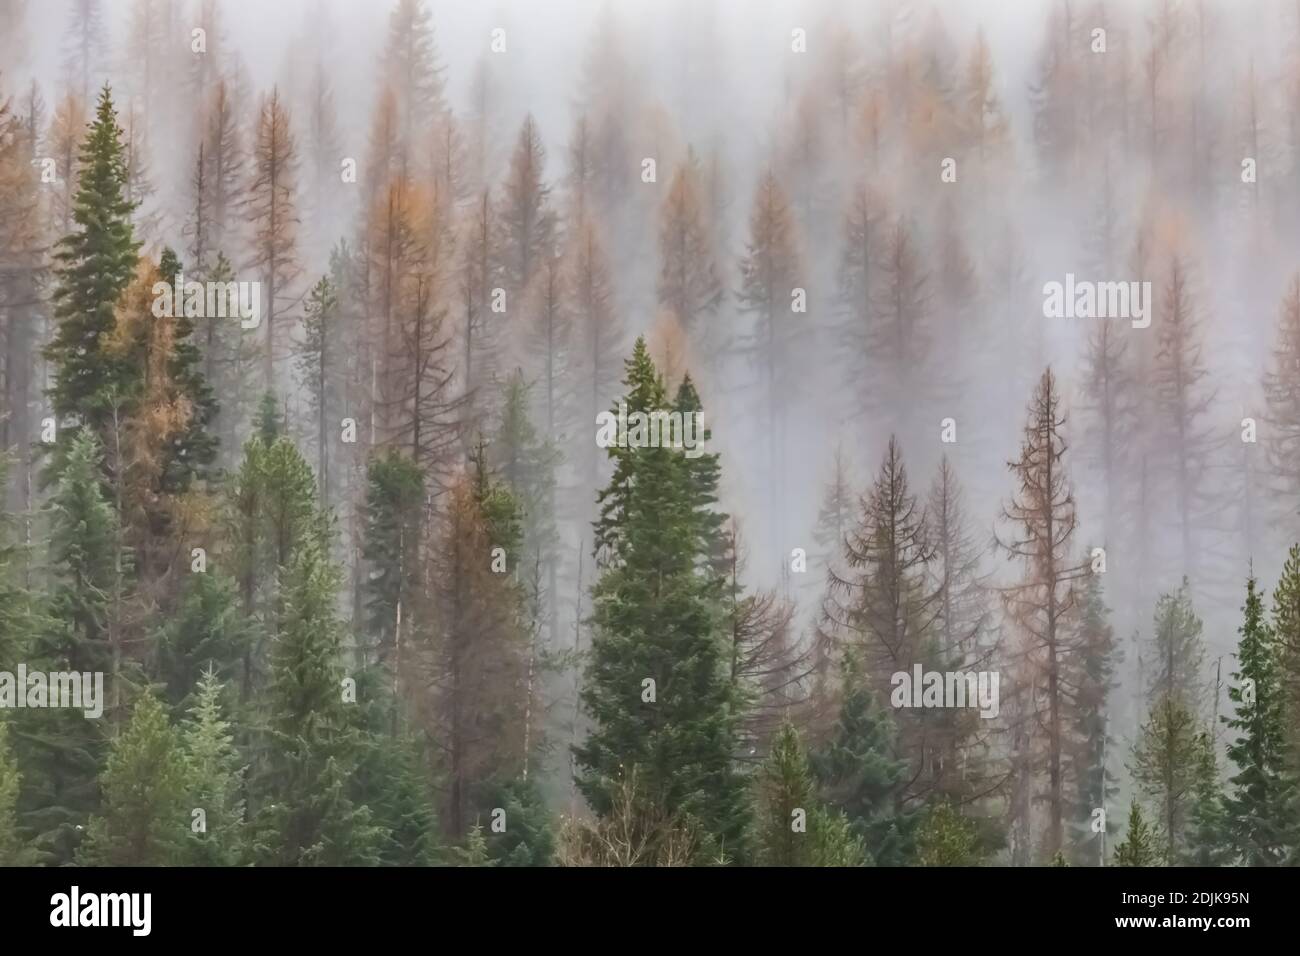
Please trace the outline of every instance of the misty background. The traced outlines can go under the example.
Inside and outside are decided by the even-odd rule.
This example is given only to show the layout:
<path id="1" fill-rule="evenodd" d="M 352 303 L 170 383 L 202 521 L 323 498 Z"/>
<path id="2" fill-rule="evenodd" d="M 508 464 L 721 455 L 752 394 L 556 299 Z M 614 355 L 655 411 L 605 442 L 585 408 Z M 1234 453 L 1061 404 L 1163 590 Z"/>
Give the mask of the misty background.
<path id="1" fill-rule="evenodd" d="M 1300 238 L 1300 4 L 1287 0 L 1151 0 L 1120 3 L 707 0 L 430 2 L 445 105 L 467 149 L 457 223 L 471 219 L 477 196 L 502 197 L 522 124 L 531 116 L 545 152 L 542 174 L 561 247 L 576 234 L 573 146 L 581 118 L 606 132 L 609 164 L 592 212 L 608 264 L 620 355 L 642 334 L 670 380 L 696 380 L 723 471 L 720 508 L 735 518 L 747 556 L 746 582 L 790 602 L 798 642 L 815 641 L 829 572 L 841 556 L 820 523 L 838 461 L 856 500 L 874 481 L 891 434 L 899 440 L 913 492 L 925 496 L 944 455 L 964 490 L 966 518 L 990 600 L 1021 571 L 995 544 L 1034 385 L 1050 365 L 1064 399 L 1067 470 L 1081 514 L 1071 550 L 1080 563 L 1105 548 L 1105 599 L 1122 657 L 1110 703 L 1112 775 L 1121 777 L 1141 715 L 1141 660 L 1157 600 L 1187 577 L 1207 649 L 1206 715 L 1222 713 L 1247 573 L 1270 589 L 1300 528 L 1295 489 L 1272 447 L 1298 426 L 1269 408 L 1265 388 Z M 392 3 L 234 0 L 158 5 L 160 21 L 141 26 L 139 3 L 0 2 L 0 89 L 49 123 L 67 96 L 93 98 L 108 81 L 148 173 L 137 225 L 148 253 L 189 246 L 193 169 L 211 88 L 189 47 L 193 27 L 205 28 L 209 68 L 237 89 L 237 119 L 248 148 L 262 97 L 278 89 L 297 141 L 295 279 L 277 297 L 294 342 L 310 285 L 330 268 L 330 250 L 365 233 Z M 594 422 L 575 412 L 553 426 L 560 487 L 551 644 L 583 644 L 580 606 L 591 575 Z M 660 229 L 675 173 L 693 159 L 721 293 L 715 309 L 688 328 L 659 295 Z M 780 331 L 768 339 L 742 275 L 769 172 L 789 210 L 790 289 L 805 290 L 806 312 L 781 312 Z M 1098 345 L 1101 320 L 1044 318 L 1043 287 L 1070 274 L 1096 282 L 1151 281 L 1151 328 L 1111 322 L 1109 346 Z M 1197 374 L 1182 419 L 1168 417 L 1156 392 L 1172 260 L 1188 276 Z M 531 289 L 511 299 L 499 336 L 498 373 L 520 368 L 536 389 L 543 358 L 525 332 L 537 310 Z M 1100 438 L 1097 350 L 1119 343 L 1124 395 L 1122 435 Z M 367 440 L 337 449 L 342 478 L 331 498 L 345 528 L 361 503 Z M 288 351 L 276 358 L 275 389 L 291 419 L 304 412 Z M 881 337 L 891 277 L 909 339 L 894 354 Z M 853 259 L 857 212 L 866 215 L 871 249 L 859 277 Z M 416 165 L 438 165 L 432 129 L 407 145 Z M 571 796 L 562 754 L 546 768 L 557 802 Z M 242 255 L 235 226 L 228 250 L 237 280 L 259 278 Z M 556 678 L 556 714 L 572 709 L 573 677 Z M 18 470 L 9 493 L 19 509 L 34 504 Z M 1174 486 L 1191 475 L 1193 504 L 1180 512 Z M 329 135 L 310 120 L 328 90 Z M 449 330 L 448 367 L 456 376 L 462 342 Z M 354 569 L 361 547 L 346 536 L 339 557 Z M 91 5 L 103 13 L 93 35 L 78 29 Z M 1244 418 L 1258 423 L 1258 442 L 1242 441 Z M 357 163 L 356 183 L 337 175 L 347 159 Z M 943 181 L 943 160 L 955 159 L 956 181 Z M 606 408 L 622 390 L 600 383 Z M 1119 457 L 1106 477 L 1108 441 Z"/>

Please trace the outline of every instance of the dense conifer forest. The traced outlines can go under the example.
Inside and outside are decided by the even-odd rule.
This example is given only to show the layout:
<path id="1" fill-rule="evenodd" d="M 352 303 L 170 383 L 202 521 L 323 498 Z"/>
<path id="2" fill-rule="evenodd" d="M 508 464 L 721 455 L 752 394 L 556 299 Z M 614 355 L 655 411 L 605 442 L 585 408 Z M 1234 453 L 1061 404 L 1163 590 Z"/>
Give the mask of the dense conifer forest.
<path id="1" fill-rule="evenodd" d="M 661 2 L 406 0 L 0 0 L 0 866 L 1267 866 L 1300 864 L 1300 5 L 1290 0 L 1035 0 L 665 0 Z"/>

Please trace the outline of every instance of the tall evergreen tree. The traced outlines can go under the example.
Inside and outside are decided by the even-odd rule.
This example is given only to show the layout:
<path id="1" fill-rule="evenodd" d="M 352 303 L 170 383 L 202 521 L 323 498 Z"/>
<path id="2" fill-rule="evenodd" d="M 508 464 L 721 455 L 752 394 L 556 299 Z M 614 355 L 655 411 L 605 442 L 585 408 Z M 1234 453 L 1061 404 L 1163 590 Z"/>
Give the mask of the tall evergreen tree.
<path id="1" fill-rule="evenodd" d="M 672 813 L 689 813 L 730 855 L 742 849 L 745 818 L 742 787 L 731 762 L 735 744 L 735 716 L 721 658 L 719 581 L 703 567 L 708 529 L 692 491 L 692 476 L 681 448 L 661 447 L 609 447 L 615 474 L 600 495 L 601 514 L 596 526 L 596 555 L 604 571 L 592 591 L 594 642 L 581 696 L 595 726 L 584 744 L 575 750 L 581 768 L 578 785 L 598 814 L 609 814 L 619 779 L 636 767 L 651 798 Z M 625 367 L 628 412 L 668 412 L 671 407 L 643 339 L 638 341 Z"/>
<path id="2" fill-rule="evenodd" d="M 1182 859 L 1188 866 L 1227 866 L 1237 857 L 1229 835 L 1227 811 L 1218 771 L 1217 760 L 1209 734 L 1205 733 L 1196 768 L 1196 778 L 1193 788 L 1193 804 L 1189 817 L 1187 844 Z"/>
<path id="3" fill-rule="evenodd" d="M 388 33 L 383 60 L 383 76 L 385 84 L 398 97 L 395 108 L 399 149 L 399 168 L 402 175 L 410 175 L 421 144 L 417 138 L 433 127 L 435 121 L 445 110 L 443 69 L 439 61 L 433 18 L 424 0 L 399 0 L 389 15 Z"/>
<path id="4" fill-rule="evenodd" d="M 102 780 L 103 807 L 91 820 L 78 860 L 83 864 L 109 866 L 157 866 L 177 863 L 187 825 L 185 801 L 186 764 L 179 736 L 168 720 L 164 705 L 147 692 L 136 701 L 128 724 L 112 744 Z"/>
<path id="5" fill-rule="evenodd" d="M 497 213 L 488 191 L 484 190 L 475 202 L 466 218 L 459 241 L 459 263 L 456 274 L 457 307 L 456 322 L 463 371 L 461 375 L 464 401 L 470 406 L 466 417 L 468 433 L 471 437 L 482 428 L 494 397 L 489 392 L 497 377 L 503 335 L 502 318 L 498 313 L 502 304 L 494 292 L 498 288 L 503 288 L 501 242 L 504 232 L 498 221 Z M 537 268 L 552 267 L 545 277 L 556 285 L 555 256 L 542 256 Z M 513 301 L 517 309 L 521 304 L 517 293 L 514 299 L 507 295 L 504 305 L 508 315 Z"/>
<path id="6" fill-rule="evenodd" d="M 990 670 L 997 661 L 999 642 L 991 605 L 993 594 L 988 577 L 981 568 L 987 549 L 976 544 L 968 524 L 965 495 L 951 462 L 945 455 L 932 482 L 926 510 L 926 520 L 933 551 L 927 571 L 936 593 L 932 643 L 944 669 L 969 672 Z M 960 817 L 994 812 L 985 799 L 1000 789 L 1006 774 L 994 748 L 992 723 L 973 710 L 952 709 L 940 714 L 934 745 L 938 763 L 937 788 Z M 933 822 L 946 834 L 950 820 L 937 816 Z M 971 805 L 984 802 L 986 806 L 978 811 Z"/>
<path id="7" fill-rule="evenodd" d="M 340 656 L 340 629 L 334 602 L 341 575 L 329 560 L 324 535 L 314 534 L 302 541 L 288 565 L 281 565 L 283 605 L 280 625 L 271 656 L 269 739 L 264 778 L 258 781 L 258 856 L 268 864 L 294 866 L 371 865 L 377 862 L 382 832 L 373 824 L 371 809 L 354 801 L 354 773 L 364 742 L 344 702 Z"/>
<path id="8" fill-rule="evenodd" d="M 315 486 L 310 467 L 287 437 L 275 437 L 281 426 L 272 397 L 268 405 L 265 400 L 256 433 L 245 443 L 243 463 L 228 485 L 224 525 L 231 547 L 231 569 L 238 591 L 240 609 L 253 630 L 246 642 L 241 677 L 241 701 L 247 703 L 265 668 L 265 642 L 279 627 L 282 608 L 280 569 L 290 566 L 299 549 L 319 535 L 321 517 L 316 508 Z"/>
<path id="9" fill-rule="evenodd" d="M 102 66 L 107 37 L 103 27 L 103 13 L 101 0 L 77 0 L 69 9 L 68 28 L 64 35 L 64 50 L 63 69 L 69 87 L 84 99 L 90 96 L 92 78 L 97 75 Z"/>
<path id="10" fill-rule="evenodd" d="M 203 177 L 205 188 L 210 191 L 209 206 L 210 224 L 208 246 L 213 249 L 233 248 L 241 233 L 237 216 L 246 196 L 245 167 L 248 158 L 240 113 L 243 105 L 236 84 L 223 78 L 218 81 L 208 100 L 204 157 L 209 168 Z"/>
<path id="11" fill-rule="evenodd" d="M 489 464 L 514 497 L 520 509 L 521 526 L 520 557 L 524 572 L 536 574 L 537 626 L 546 626 L 550 647 L 557 647 L 560 639 L 558 601 L 558 556 L 559 536 L 556 524 L 556 469 L 560 462 L 560 454 L 549 434 L 539 434 L 530 417 L 530 389 L 519 368 L 503 384 L 495 433 L 487 449 Z"/>
<path id="12" fill-rule="evenodd" d="M 1265 618 L 1262 599 L 1253 576 L 1248 579 L 1244 615 L 1237 652 L 1238 669 L 1232 673 L 1233 683 L 1227 692 L 1236 709 L 1235 715 L 1221 719 L 1239 735 L 1228 744 L 1227 755 L 1237 771 L 1230 779 L 1232 790 L 1224 801 L 1230 840 L 1246 865 L 1274 865 L 1282 860 L 1293 825 L 1289 818 L 1290 789 L 1285 773 L 1284 701 L 1277 635 Z M 1284 607 L 1300 575 L 1300 549 L 1293 547 L 1277 593 L 1279 611 Z M 1286 620 L 1286 611 L 1281 612 L 1279 620 Z"/>
<path id="13" fill-rule="evenodd" d="M 381 406 L 387 425 L 385 439 L 400 448 L 406 448 L 434 486 L 443 490 L 454 478 L 455 463 L 460 460 L 463 439 L 475 423 L 463 417 L 466 411 L 466 397 L 456 393 L 452 330 L 446 320 L 449 312 L 441 293 L 443 252 L 439 244 L 437 257 L 430 253 L 421 271 L 408 278 L 399 305 L 391 347 L 398 352 L 388 372 L 392 379 L 391 388 L 380 388 Z M 440 213 L 441 207 L 434 205 L 434 212 Z"/>
<path id="14" fill-rule="evenodd" d="M 879 866 L 899 866 L 911 861 L 916 813 L 902 806 L 901 799 L 907 780 L 908 764 L 894 755 L 895 733 L 890 716 L 874 702 L 871 692 L 863 685 L 857 663 L 850 656 L 844 672 L 844 690 L 841 709 L 829 742 L 813 754 L 810 761 L 821 798 L 831 807 L 844 812 L 857 836 L 861 837 L 871 860 Z"/>
<path id="15" fill-rule="evenodd" d="M 1165 860 L 1175 861 L 1185 853 L 1188 845 L 1191 812 L 1196 802 L 1197 790 L 1206 750 L 1209 746 L 1208 736 L 1199 730 L 1195 716 L 1182 699 L 1176 696 L 1162 697 L 1153 707 L 1148 719 L 1142 726 L 1133 749 L 1132 775 L 1141 790 L 1155 801 L 1158 808 L 1158 822 Z"/>
<path id="16" fill-rule="evenodd" d="M 33 858 L 19 830 L 17 808 L 21 778 L 13 750 L 9 743 L 9 722 L 0 719 L 0 867 L 14 867 L 28 864 Z"/>
<path id="17" fill-rule="evenodd" d="M 210 866 L 234 866 L 243 864 L 247 849 L 243 798 L 245 769 L 235 748 L 231 724 L 225 717 L 225 686 L 214 671 L 208 670 L 202 675 L 194 689 L 188 720 L 182 725 L 181 738 L 185 759 L 186 795 L 190 817 L 189 831 L 182 850 L 182 859 L 191 865 Z M 198 809 L 203 811 L 201 818 L 195 814 Z"/>
<path id="18" fill-rule="evenodd" d="M 110 627 L 111 603 L 121 565 L 117 516 L 102 492 L 99 444 L 92 430 L 83 430 L 73 438 L 61 476 L 48 503 L 51 591 L 46 620 L 33 637 L 30 666 L 105 675 L 103 712 L 111 717 L 122 653 Z M 22 712 L 23 729 L 20 749 L 24 767 L 23 823 L 35 838 L 37 849 L 59 863 L 71 862 L 90 813 L 98 806 L 99 793 L 96 780 L 104 758 L 104 735 L 99 721 L 87 719 L 80 712 L 60 709 Z"/>
<path id="19" fill-rule="evenodd" d="M 54 365 L 53 408 L 63 418 L 74 416 L 96 428 L 102 438 L 109 414 L 111 394 L 127 392 L 135 372 L 123 358 L 110 358 L 104 352 L 115 323 L 114 311 L 119 297 L 134 275 L 139 245 L 130 219 L 135 206 L 126 197 L 126 158 L 110 88 L 105 84 L 97 103 L 96 116 L 82 145 L 79 183 L 72 215 L 78 229 L 62 239 L 56 253 L 55 317 L 59 326 L 44 356 Z"/>
<path id="20" fill-rule="evenodd" d="M 1288 766 L 1293 774 L 1300 769 L 1300 545 L 1292 545 L 1274 594 L 1273 627 L 1279 647 L 1280 679 L 1284 696 L 1287 756 Z"/>
<path id="21" fill-rule="evenodd" d="M 968 526 L 964 492 L 950 460 L 944 456 L 931 486 L 926 512 L 933 549 L 930 573 L 937 589 L 935 631 L 941 654 L 969 666 L 988 660 L 991 644 L 990 634 L 992 619 L 989 582 L 980 569 L 983 551 L 976 546 Z"/>

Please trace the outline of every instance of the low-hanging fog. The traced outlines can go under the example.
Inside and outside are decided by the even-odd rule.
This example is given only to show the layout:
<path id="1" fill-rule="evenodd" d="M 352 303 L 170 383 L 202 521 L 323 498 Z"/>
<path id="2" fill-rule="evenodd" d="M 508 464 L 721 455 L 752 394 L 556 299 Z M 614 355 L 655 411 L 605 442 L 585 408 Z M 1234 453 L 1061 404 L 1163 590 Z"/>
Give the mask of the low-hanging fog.
<path id="1" fill-rule="evenodd" d="M 0 95 L 17 138 L 29 128 L 34 198 L 20 224 L 0 196 L 0 338 L 6 349 L 0 443 L 11 451 L 7 505 L 19 547 L 10 575 L 35 596 L 54 587 L 42 516 L 52 493 L 40 434 L 58 384 L 55 242 L 75 228 L 76 154 L 106 84 L 122 128 L 141 256 L 175 250 L 187 278 L 208 279 L 221 252 L 235 281 L 261 282 L 263 324 L 234 337 L 242 372 L 214 374 L 218 449 L 203 485 L 217 514 L 269 391 L 336 519 L 337 604 L 347 655 L 399 669 L 383 648 L 425 620 L 404 606 L 394 636 L 369 621 L 371 461 L 392 449 L 422 466 L 426 518 L 447 521 L 478 440 L 493 448 L 511 375 L 521 375 L 530 423 L 553 451 L 547 534 L 535 554 L 535 644 L 526 671 L 525 761 L 555 813 L 601 816 L 571 779 L 585 766 L 570 750 L 603 723 L 578 697 L 593 646 L 593 588 L 603 571 L 591 528 L 613 468 L 595 442 L 595 415 L 625 396 L 623 364 L 642 335 L 671 395 L 688 374 L 699 390 L 742 586 L 787 612 L 782 654 L 812 663 L 765 706 L 796 723 L 810 749 L 833 733 L 811 671 L 861 654 L 868 669 L 922 658 L 872 646 L 885 629 L 927 648 L 963 614 L 976 636 L 947 659 L 1002 674 L 997 730 L 934 757 L 900 714 L 902 759 L 994 830 L 984 860 L 1042 863 L 1063 847 L 1073 861 L 1105 859 L 1088 829 L 1091 793 L 1118 844 L 1133 799 L 1160 821 L 1169 801 L 1142 783 L 1142 736 L 1178 642 L 1156 624 L 1161 597 L 1178 592 L 1202 622 L 1189 711 L 1209 737 L 1219 783 L 1230 793 L 1230 697 L 1248 576 L 1257 578 L 1268 614 L 1290 545 L 1300 538 L 1300 255 L 1300 5 L 1290 0 L 1040 0 L 1033 2 L 886 0 L 556 0 L 279 0 L 0 0 Z M 1039 384 L 1050 367 L 1059 402 L 1053 431 L 1078 523 L 1032 560 L 1020 509 L 1043 506 L 1018 470 Z M 153 629 L 180 604 L 180 571 L 144 548 L 135 652 L 148 673 Z M 440 824 L 453 843 L 472 825 L 471 798 L 448 794 L 435 705 L 413 683 L 402 691 L 429 738 Z M 315 383 L 303 371 L 313 287 L 345 272 L 356 281 L 336 285 L 339 354 Z M 1136 283 L 1124 315 L 1047 314 L 1048 283 Z M 945 567 L 935 555 L 942 467 L 961 498 L 962 565 Z M 881 468 L 893 436 L 907 477 L 891 524 L 880 522 Z M 876 621 L 867 593 L 905 579 L 893 611 L 922 635 Z M 746 730 L 737 764 L 750 773 L 770 748 L 777 719 Z M 1084 592 L 1099 594 L 1112 637 L 1098 645 L 1086 633 Z M 989 785 L 975 794 L 929 766 L 947 756 Z M 960 609 L 915 600 L 961 577 Z M 931 806 L 930 790 L 901 788 L 908 807 Z M 467 787 L 491 761 L 471 747 Z M 440 574 L 422 579 L 438 621 Z M 1039 738 L 1053 719 L 1070 725 L 1065 737 Z M 219 95 L 229 114 L 225 138 L 213 118 Z M 918 552 L 896 546 L 914 519 Z M 204 544 L 224 556 L 220 532 Z"/>

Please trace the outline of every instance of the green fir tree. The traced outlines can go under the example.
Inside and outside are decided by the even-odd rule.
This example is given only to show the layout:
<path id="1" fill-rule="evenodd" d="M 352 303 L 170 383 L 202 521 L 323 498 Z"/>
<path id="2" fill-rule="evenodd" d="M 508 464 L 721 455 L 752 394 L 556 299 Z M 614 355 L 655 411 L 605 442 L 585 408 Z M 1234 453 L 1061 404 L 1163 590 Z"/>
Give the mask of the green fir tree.
<path id="1" fill-rule="evenodd" d="M 186 796 L 186 762 L 179 735 L 169 721 L 164 704 L 148 692 L 136 700 L 129 723 L 114 740 L 101 783 L 103 791 L 102 809 L 90 822 L 84 844 L 78 856 L 81 864 L 105 866 L 160 866 L 178 863 L 187 827 Z"/>
<path id="2" fill-rule="evenodd" d="M 895 735 L 889 715 L 874 704 L 870 691 L 860 684 L 856 662 L 851 657 L 845 664 L 843 697 L 840 713 L 829 740 L 810 760 L 821 798 L 830 806 L 844 813 L 863 842 L 874 863 L 881 866 L 905 865 L 913 856 L 915 814 L 902 808 L 900 798 L 907 766 L 894 755 Z"/>
<path id="3" fill-rule="evenodd" d="M 186 763 L 186 794 L 190 816 L 189 829 L 183 851 L 184 862 L 200 866 L 238 866 L 244 862 L 247 849 L 243 798 L 245 769 L 235 748 L 231 724 L 225 717 L 225 686 L 214 671 L 208 670 L 200 678 L 195 689 L 188 719 L 182 726 L 182 740 Z"/>
<path id="4" fill-rule="evenodd" d="M 1276 632 L 1265 618 L 1262 597 L 1253 576 L 1248 579 L 1244 616 L 1236 657 L 1238 664 L 1228 694 L 1236 713 L 1221 720 L 1238 735 L 1228 744 L 1227 757 L 1237 771 L 1229 778 L 1230 790 L 1223 802 L 1229 839 L 1244 864 L 1255 866 L 1280 864 L 1295 839 L 1297 826 L 1290 805 L 1296 791 L 1286 772 L 1286 710 L 1281 668 L 1281 648 Z M 1293 547 L 1275 594 L 1275 619 L 1282 628 L 1289 624 L 1292 602 L 1300 597 L 1300 549 Z"/>
<path id="5" fill-rule="evenodd" d="M 1156 836 L 1144 819 L 1139 804 L 1134 800 L 1131 807 L 1125 839 L 1115 850 L 1113 864 L 1122 867 L 1149 867 L 1162 865 Z"/>
<path id="6" fill-rule="evenodd" d="M 596 524 L 596 553 L 602 572 L 592 592 L 593 643 L 581 697 L 594 726 L 585 743 L 576 749 L 580 788 L 598 814 L 608 813 L 618 781 L 635 766 L 648 798 L 672 815 L 688 814 L 732 856 L 739 856 L 747 823 L 743 786 L 733 764 L 736 716 L 722 661 L 720 579 L 707 568 L 710 520 L 702 511 L 695 471 L 679 448 L 637 446 L 630 442 L 608 448 L 614 474 L 599 496 L 600 517 Z M 664 387 L 643 340 L 639 340 L 625 366 L 628 414 L 671 411 Z"/>
<path id="7" fill-rule="evenodd" d="M 106 84 L 100 94 L 95 117 L 82 141 L 73 216 L 77 229 L 60 240 L 55 255 L 55 336 L 44 354 L 54 368 L 53 407 L 60 419 L 74 418 L 90 425 L 102 436 L 108 423 L 113 395 L 128 395 L 139 372 L 121 357 L 113 357 L 105 347 L 115 325 L 115 309 L 120 295 L 134 276 L 139 245 L 132 228 L 133 203 L 127 198 L 127 158 L 110 88 Z"/>
<path id="8" fill-rule="evenodd" d="M 776 734 L 768 757 L 757 772 L 755 782 L 757 794 L 755 847 L 758 861 L 765 866 L 861 866 L 867 858 L 861 839 L 841 812 L 820 806 L 807 756 L 794 726 L 787 721 Z"/>
<path id="9" fill-rule="evenodd" d="M 383 834 L 374 824 L 369 808 L 356 802 L 354 773 L 365 742 L 345 707 L 340 660 L 340 626 L 334 601 L 340 581 L 339 571 L 328 559 L 326 542 L 319 536 L 304 541 L 294 554 L 290 565 L 282 567 L 282 605 L 280 625 L 271 652 L 269 736 L 265 772 L 259 782 L 258 856 L 267 864 L 286 866 L 376 865 Z"/>

